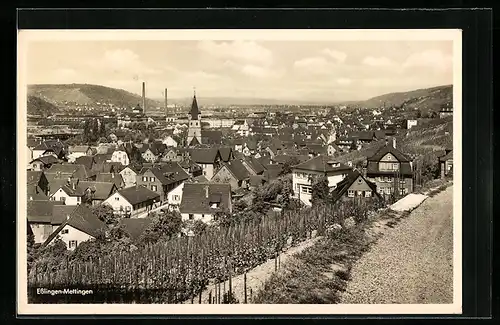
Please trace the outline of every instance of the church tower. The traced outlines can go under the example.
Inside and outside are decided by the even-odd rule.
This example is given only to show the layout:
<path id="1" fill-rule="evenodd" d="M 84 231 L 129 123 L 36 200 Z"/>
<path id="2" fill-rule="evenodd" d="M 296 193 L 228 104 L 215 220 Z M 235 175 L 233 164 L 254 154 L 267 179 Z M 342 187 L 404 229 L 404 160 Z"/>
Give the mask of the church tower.
<path id="1" fill-rule="evenodd" d="M 187 144 L 189 146 L 193 146 L 202 143 L 201 132 L 201 113 L 199 110 L 196 98 L 196 93 L 194 93 L 193 99 L 190 112 L 188 117 L 189 121 L 188 127 Z"/>

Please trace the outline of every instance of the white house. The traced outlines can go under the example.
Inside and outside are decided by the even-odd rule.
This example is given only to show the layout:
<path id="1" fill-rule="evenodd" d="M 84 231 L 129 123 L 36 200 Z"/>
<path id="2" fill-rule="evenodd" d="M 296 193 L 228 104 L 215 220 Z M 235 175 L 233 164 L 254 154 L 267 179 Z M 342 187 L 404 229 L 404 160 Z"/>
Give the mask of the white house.
<path id="1" fill-rule="evenodd" d="M 131 187 L 136 185 L 136 180 L 137 172 L 136 172 L 131 168 L 127 166 L 122 170 L 119 173 L 122 177 L 124 184 L 124 188 Z"/>
<path id="2" fill-rule="evenodd" d="M 300 164 L 292 167 L 292 183 L 293 185 L 294 197 L 300 199 L 305 205 L 311 205 L 312 191 L 312 186 L 315 177 L 326 177 L 328 181 L 328 186 L 332 189 L 336 188 L 336 185 L 347 176 L 348 172 L 352 170 L 352 167 L 336 162 L 329 157 L 320 155 L 310 159 Z"/>
<path id="3" fill-rule="evenodd" d="M 125 217 L 136 217 L 140 214 L 147 212 L 154 208 L 160 201 L 160 194 L 149 189 L 143 186 L 135 186 L 122 189 L 116 192 L 103 202 L 103 204 L 107 204 L 111 206 L 116 214 Z"/>
<path id="4" fill-rule="evenodd" d="M 85 193 L 78 187 L 78 181 L 71 181 L 64 185 L 60 186 L 58 190 L 57 190 L 50 196 L 50 200 L 55 201 L 59 201 L 63 204 L 70 205 L 78 205 L 82 203 L 82 199 Z"/>
<path id="5" fill-rule="evenodd" d="M 123 147 L 120 147 L 113 152 L 111 158 L 111 162 L 116 162 L 120 163 L 125 166 L 128 166 L 130 162 L 128 155 L 126 151 Z"/>
<path id="6" fill-rule="evenodd" d="M 168 191 L 167 197 L 167 201 L 170 206 L 177 206 L 177 207 L 181 204 L 184 186 L 185 182 L 182 182 L 169 192 Z"/>
<path id="7" fill-rule="evenodd" d="M 43 246 L 49 245 L 55 241 L 55 239 L 60 238 L 66 245 L 69 250 L 74 250 L 80 243 L 96 238 L 100 234 L 104 234 L 107 226 L 95 216 L 90 209 L 83 205 L 79 205 L 72 213 L 68 215 L 66 220 L 49 236 L 43 244 Z"/>
<path id="8" fill-rule="evenodd" d="M 172 136 L 168 136 L 164 138 L 162 142 L 164 144 L 168 147 L 177 147 L 178 144 L 177 141 L 174 140 Z"/>
<path id="9" fill-rule="evenodd" d="M 212 183 L 185 183 L 184 185 L 181 203 L 179 209 L 183 220 L 200 220 L 207 223 L 211 223 L 214 219 L 215 214 L 219 211 L 225 211 L 232 212 L 231 188 L 230 184 Z"/>
<path id="10" fill-rule="evenodd" d="M 417 120 L 409 120 L 411 119 L 407 120 L 407 129 L 411 129 L 412 127 L 417 126 L 418 122 Z"/>

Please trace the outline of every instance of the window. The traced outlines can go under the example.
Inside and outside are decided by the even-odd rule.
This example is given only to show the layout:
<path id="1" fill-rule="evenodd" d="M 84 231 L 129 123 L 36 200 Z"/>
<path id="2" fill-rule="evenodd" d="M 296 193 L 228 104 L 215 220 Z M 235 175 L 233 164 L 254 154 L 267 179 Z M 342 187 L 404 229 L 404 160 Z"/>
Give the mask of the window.
<path id="1" fill-rule="evenodd" d="M 371 191 L 365 191 L 365 197 L 371 197 L 371 193 L 372 195 Z"/>
<path id="2" fill-rule="evenodd" d="M 193 214 L 189 214 L 189 220 L 193 220 L 194 216 Z"/>
<path id="3" fill-rule="evenodd" d="M 405 195 L 409 192 L 408 191 L 406 188 L 402 188 L 402 194 Z"/>
<path id="4" fill-rule="evenodd" d="M 154 177 L 150 177 L 150 182 L 155 182 L 155 178 Z"/>
<path id="5" fill-rule="evenodd" d="M 206 217 L 204 216 L 206 215 L 202 214 L 202 218 Z"/>
<path id="6" fill-rule="evenodd" d="M 354 190 L 348 190 L 348 197 L 354 197 Z"/>
<path id="7" fill-rule="evenodd" d="M 77 202 L 81 202 L 81 197 L 77 197 Z"/>
<path id="8" fill-rule="evenodd" d="M 66 197 L 62 196 L 60 197 L 60 201 L 65 202 L 66 201 Z"/>
<path id="9" fill-rule="evenodd" d="M 179 199 L 179 195 L 173 195 L 173 199 L 174 201 L 178 201 Z"/>
<path id="10" fill-rule="evenodd" d="M 393 180 L 393 178 L 391 177 L 386 177 L 386 182 L 392 182 Z"/>
<path id="11" fill-rule="evenodd" d="M 384 192 L 384 188 L 381 187 L 376 190 L 381 194 L 385 193 Z"/>
<path id="12" fill-rule="evenodd" d="M 362 179 L 360 177 L 358 180 L 359 185 L 360 184 L 362 183 Z"/>
<path id="13" fill-rule="evenodd" d="M 391 193 L 391 189 L 392 188 L 388 187 L 386 188 L 385 189 L 385 194 L 390 195 Z"/>
<path id="14" fill-rule="evenodd" d="M 70 240 L 69 243 L 69 247 L 70 249 L 78 247 L 77 246 L 77 241 L 75 240 Z"/>
<path id="15" fill-rule="evenodd" d="M 142 177 L 143 182 L 147 182 L 148 181 L 148 177 Z"/>
<path id="16" fill-rule="evenodd" d="M 67 229 L 63 229 L 61 232 L 61 234 L 68 234 L 69 230 Z"/>
<path id="17" fill-rule="evenodd" d="M 126 206 L 125 210 L 126 208 L 126 211 L 131 211 L 131 207 L 130 206 Z"/>
<path id="18" fill-rule="evenodd" d="M 357 196 L 362 196 L 363 192 L 364 191 L 357 191 Z"/>
<path id="19" fill-rule="evenodd" d="M 399 168 L 399 164 L 397 163 L 393 163 L 392 166 L 393 171 L 394 170 L 398 170 Z"/>
<path id="20" fill-rule="evenodd" d="M 305 186 L 301 186 L 301 192 L 305 194 L 312 194 L 312 188 Z"/>
<path id="21" fill-rule="evenodd" d="M 115 201 L 119 201 L 119 197 L 117 197 L 119 196 L 115 197 Z"/>
<path id="22" fill-rule="evenodd" d="M 157 191 L 157 186 L 156 185 L 152 185 L 151 188 L 152 191 Z"/>

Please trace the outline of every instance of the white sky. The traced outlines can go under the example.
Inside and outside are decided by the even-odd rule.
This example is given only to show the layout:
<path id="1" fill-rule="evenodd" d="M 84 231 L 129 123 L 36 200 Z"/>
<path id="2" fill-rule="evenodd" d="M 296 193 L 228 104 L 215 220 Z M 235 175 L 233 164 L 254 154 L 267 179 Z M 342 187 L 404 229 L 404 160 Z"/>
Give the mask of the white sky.
<path id="1" fill-rule="evenodd" d="M 168 88 L 169 98 L 190 97 L 195 86 L 199 97 L 247 97 L 321 101 L 340 101 L 365 99 L 386 93 L 450 84 L 453 80 L 452 53 L 453 41 L 217 41 L 204 40 L 200 41 L 156 40 L 129 41 L 31 41 L 27 48 L 27 80 L 29 84 L 80 83 L 98 84 L 123 89 L 140 94 L 142 81 L 146 82 L 148 98 L 162 98 L 164 88 Z"/>

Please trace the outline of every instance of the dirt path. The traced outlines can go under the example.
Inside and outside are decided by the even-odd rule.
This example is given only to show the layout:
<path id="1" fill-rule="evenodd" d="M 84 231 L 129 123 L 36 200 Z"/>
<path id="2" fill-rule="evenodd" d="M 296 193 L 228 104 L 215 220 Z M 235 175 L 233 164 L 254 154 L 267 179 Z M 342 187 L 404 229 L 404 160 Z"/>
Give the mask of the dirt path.
<path id="1" fill-rule="evenodd" d="M 250 270 L 247 274 L 247 300 L 250 304 L 251 297 L 250 292 L 256 293 L 264 284 L 266 280 L 268 280 L 275 271 L 275 259 L 271 259 L 266 262 Z M 279 260 L 281 269 L 285 266 L 293 255 L 301 252 L 305 249 L 315 244 L 322 236 L 318 236 L 307 240 L 294 247 L 289 248 L 287 251 L 281 254 Z M 235 297 L 240 303 L 244 303 L 244 274 L 232 278 L 232 290 Z M 206 304 L 209 298 L 210 291 L 214 297 L 215 289 L 212 283 L 202 294 L 202 303 Z M 194 305 L 199 303 L 199 297 L 196 297 L 193 301 Z M 228 291 L 228 281 L 225 282 L 226 292 Z M 183 303 L 191 303 L 191 301 L 186 301 Z M 221 291 L 223 287 L 221 283 Z M 222 298 L 222 292 L 221 294 L 221 300 Z"/>
<path id="2" fill-rule="evenodd" d="M 453 185 L 444 191 L 426 200 L 406 218 L 400 222 L 397 226 L 386 233 L 353 267 L 351 271 L 351 277 L 346 290 L 341 296 L 341 303 L 348 304 L 385 304 L 396 303 L 405 304 L 428 303 L 452 303 L 453 293 L 453 252 L 452 209 Z"/>

